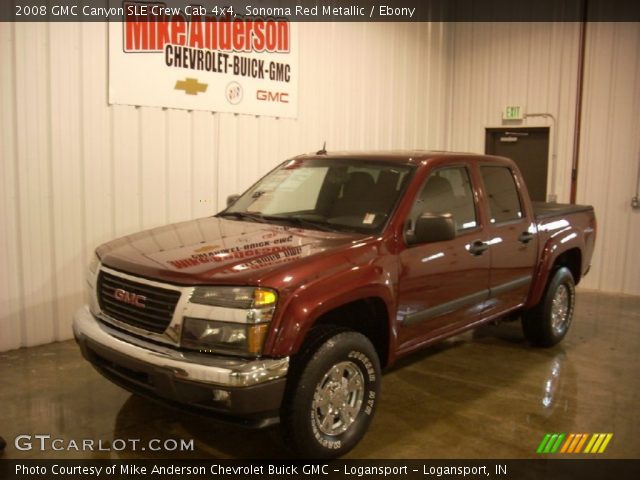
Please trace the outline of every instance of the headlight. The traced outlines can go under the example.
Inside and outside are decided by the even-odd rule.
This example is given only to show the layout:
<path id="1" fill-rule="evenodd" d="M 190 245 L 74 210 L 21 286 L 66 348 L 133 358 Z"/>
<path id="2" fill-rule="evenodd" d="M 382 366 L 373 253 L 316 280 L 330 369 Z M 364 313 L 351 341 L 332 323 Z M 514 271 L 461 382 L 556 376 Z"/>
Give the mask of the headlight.
<path id="1" fill-rule="evenodd" d="M 186 348 L 239 355 L 260 356 L 264 342 L 277 302 L 277 295 L 275 291 L 260 287 L 246 287 L 196 287 L 193 292 L 185 309 L 181 345 Z"/>
<path id="2" fill-rule="evenodd" d="M 244 309 L 259 308 L 270 306 L 274 306 L 277 300 L 277 294 L 272 290 L 263 288 L 249 287 L 197 287 L 190 298 L 190 302 L 205 305 Z"/>
<path id="3" fill-rule="evenodd" d="M 257 356 L 261 354 L 264 341 L 268 329 L 269 323 L 255 324 L 247 324 L 215 321 L 191 318 L 185 318 L 182 335 L 182 346 L 205 351 L 210 350 L 222 353 Z"/>

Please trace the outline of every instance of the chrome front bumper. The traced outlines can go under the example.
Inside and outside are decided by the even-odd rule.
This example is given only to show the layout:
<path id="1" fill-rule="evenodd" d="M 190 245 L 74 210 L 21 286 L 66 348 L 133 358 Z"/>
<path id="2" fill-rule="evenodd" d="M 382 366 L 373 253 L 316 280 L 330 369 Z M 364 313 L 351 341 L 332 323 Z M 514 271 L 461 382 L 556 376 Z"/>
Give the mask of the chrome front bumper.
<path id="1" fill-rule="evenodd" d="M 289 358 L 251 360 L 193 352 L 185 352 L 142 340 L 114 329 L 97 320 L 91 313 L 86 305 L 75 312 L 73 320 L 73 332 L 79 343 L 88 342 L 117 353 L 134 361 L 172 373 L 173 377 L 178 380 L 214 386 L 235 387 L 251 387 L 284 378 L 288 372 Z"/>

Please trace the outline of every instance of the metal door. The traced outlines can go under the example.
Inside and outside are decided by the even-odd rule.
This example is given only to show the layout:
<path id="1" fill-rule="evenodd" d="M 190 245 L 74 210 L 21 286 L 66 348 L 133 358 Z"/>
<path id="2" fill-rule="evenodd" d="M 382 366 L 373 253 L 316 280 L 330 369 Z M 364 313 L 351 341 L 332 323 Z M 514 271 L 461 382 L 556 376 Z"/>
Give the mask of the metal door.
<path id="1" fill-rule="evenodd" d="M 531 199 L 535 201 L 547 201 L 547 195 L 549 136 L 549 127 L 538 127 L 534 128 L 486 128 L 486 137 L 485 150 L 487 154 L 511 158 L 518 166 L 525 180 Z"/>

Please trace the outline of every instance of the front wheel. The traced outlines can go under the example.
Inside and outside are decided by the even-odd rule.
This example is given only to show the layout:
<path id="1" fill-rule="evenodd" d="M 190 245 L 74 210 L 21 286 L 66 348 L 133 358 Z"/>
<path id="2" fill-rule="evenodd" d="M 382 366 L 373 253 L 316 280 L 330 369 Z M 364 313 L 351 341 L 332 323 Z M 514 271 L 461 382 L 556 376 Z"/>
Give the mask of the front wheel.
<path id="1" fill-rule="evenodd" d="M 304 458 L 331 458 L 343 455 L 353 448 L 365 434 L 375 411 L 380 389 L 380 363 L 375 349 L 367 337 L 357 332 L 334 330 L 314 331 L 315 344 L 297 360 L 302 363 L 291 379 L 292 384 L 288 387 L 281 417 L 285 435 L 291 449 Z"/>
<path id="2" fill-rule="evenodd" d="M 554 274 L 547 286 L 544 296 L 539 304 L 532 309 L 524 312 L 522 320 L 523 330 L 526 339 L 535 346 L 548 347 L 555 345 L 563 339 L 567 332 L 572 320 L 575 301 L 575 283 L 571 271 L 565 267 L 560 267 Z"/>

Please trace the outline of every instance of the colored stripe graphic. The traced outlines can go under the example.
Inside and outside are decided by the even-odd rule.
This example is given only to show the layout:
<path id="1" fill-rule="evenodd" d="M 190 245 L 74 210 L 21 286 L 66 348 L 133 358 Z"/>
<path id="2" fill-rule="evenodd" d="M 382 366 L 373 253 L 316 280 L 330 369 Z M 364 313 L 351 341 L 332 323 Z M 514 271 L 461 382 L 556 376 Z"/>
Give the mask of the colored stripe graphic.
<path id="1" fill-rule="evenodd" d="M 536 453 L 543 453 L 543 451 L 547 443 L 551 436 L 551 434 L 547 433 L 543 438 L 536 451 Z"/>
<path id="2" fill-rule="evenodd" d="M 567 441 L 562 446 L 562 450 L 561 448 L 560 453 L 572 453 L 574 448 L 576 448 L 576 445 L 580 439 L 580 435 L 574 434 L 576 433 L 572 433 L 567 437 Z"/>
<path id="3" fill-rule="evenodd" d="M 582 437 L 580 441 L 576 447 L 575 453 L 580 453 L 588 437 L 588 434 L 581 434 Z"/>
<path id="4" fill-rule="evenodd" d="M 613 436 L 613 433 L 607 433 L 604 441 L 602 444 L 598 453 L 603 453 L 611 440 Z"/>
<path id="5" fill-rule="evenodd" d="M 563 433 L 561 434 L 559 434 L 557 439 L 555 443 L 551 449 L 550 453 L 557 453 L 557 452 L 561 445 L 565 437 L 565 434 Z"/>
<path id="6" fill-rule="evenodd" d="M 551 450 L 556 441 L 558 434 L 556 433 L 557 434 L 552 434 L 543 451 L 543 453 L 551 453 Z"/>
<path id="7" fill-rule="evenodd" d="M 593 454 L 596 453 L 603 453 L 614 435 L 611 433 L 600 433 L 598 434 L 593 434 L 584 452 Z"/>
<path id="8" fill-rule="evenodd" d="M 547 433 L 539 445 L 536 451 L 538 453 L 556 453 L 562 444 L 565 437 L 565 433 Z"/>
<path id="9" fill-rule="evenodd" d="M 567 453 L 567 451 L 569 447 L 569 445 L 573 442 L 576 435 L 576 434 L 571 433 L 573 434 L 569 434 L 560 452 L 561 453 Z"/>
<path id="10" fill-rule="evenodd" d="M 571 434 L 565 443 L 560 453 L 579 453 L 587 437 L 587 434 Z"/>
<path id="11" fill-rule="evenodd" d="M 583 453 L 592 454 L 599 454 L 604 452 L 613 437 L 613 433 L 596 433 L 592 434 L 586 433 L 572 433 L 568 434 L 560 433 L 546 433 L 537 448 L 535 453 L 542 454 L 554 453 L 573 454 Z M 585 443 L 586 447 L 583 451 Z"/>

